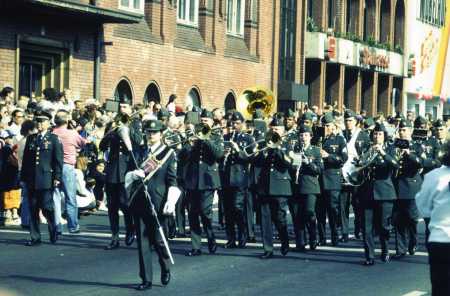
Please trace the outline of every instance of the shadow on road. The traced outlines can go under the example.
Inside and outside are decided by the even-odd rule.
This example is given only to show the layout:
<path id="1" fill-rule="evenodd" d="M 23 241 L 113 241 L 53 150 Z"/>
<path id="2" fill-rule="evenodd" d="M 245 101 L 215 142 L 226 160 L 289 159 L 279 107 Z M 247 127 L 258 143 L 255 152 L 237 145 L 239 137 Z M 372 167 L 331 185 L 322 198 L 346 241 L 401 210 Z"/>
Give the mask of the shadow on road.
<path id="1" fill-rule="evenodd" d="M 65 279 L 51 278 L 31 276 L 17 275 L 10 275 L 7 277 L 17 280 L 21 280 L 42 283 L 56 284 L 67 285 L 74 285 L 95 286 L 99 286 L 117 288 L 130 289 L 134 289 L 137 283 L 131 284 L 116 284 L 100 282 L 86 281 L 69 280 Z M 162 287 L 162 285 L 153 284 L 153 286 Z"/>

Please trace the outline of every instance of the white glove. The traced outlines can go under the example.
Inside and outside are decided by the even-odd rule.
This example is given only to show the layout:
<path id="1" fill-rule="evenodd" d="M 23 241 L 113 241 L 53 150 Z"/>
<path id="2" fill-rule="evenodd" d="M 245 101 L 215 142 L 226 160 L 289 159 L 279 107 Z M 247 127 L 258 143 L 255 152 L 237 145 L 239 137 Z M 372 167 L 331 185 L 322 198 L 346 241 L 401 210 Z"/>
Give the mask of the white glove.
<path id="1" fill-rule="evenodd" d="M 145 178 L 145 173 L 142 169 L 139 169 L 129 172 L 131 178 L 135 181 L 135 180 L 139 180 L 141 178 Z"/>
<path id="2" fill-rule="evenodd" d="M 177 187 L 171 186 L 173 187 L 169 187 L 167 196 L 167 200 L 164 207 L 163 212 L 163 214 L 168 215 L 174 215 L 175 213 L 175 207 L 179 197 L 180 197 L 181 193 L 181 192 Z"/>

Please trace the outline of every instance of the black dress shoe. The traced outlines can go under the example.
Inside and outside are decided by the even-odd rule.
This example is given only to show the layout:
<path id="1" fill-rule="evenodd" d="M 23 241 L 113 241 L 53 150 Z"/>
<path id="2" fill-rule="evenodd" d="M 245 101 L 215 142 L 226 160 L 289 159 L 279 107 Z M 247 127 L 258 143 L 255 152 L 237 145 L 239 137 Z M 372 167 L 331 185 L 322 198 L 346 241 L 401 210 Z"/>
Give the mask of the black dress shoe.
<path id="1" fill-rule="evenodd" d="M 359 240 L 361 237 L 360 232 L 355 232 L 354 236 L 355 238 L 355 239 Z"/>
<path id="2" fill-rule="evenodd" d="M 326 246 L 327 244 L 326 240 L 325 239 L 323 240 L 319 240 L 319 241 L 318 245 L 321 246 Z"/>
<path id="3" fill-rule="evenodd" d="M 339 241 L 343 243 L 347 243 L 349 240 L 349 239 L 348 235 L 343 235 L 340 239 Z"/>
<path id="4" fill-rule="evenodd" d="M 257 242 L 255 237 L 250 237 L 247 241 L 247 242 L 252 243 L 256 243 Z"/>
<path id="5" fill-rule="evenodd" d="M 201 250 L 197 249 L 193 249 L 191 250 L 186 252 L 185 255 L 190 257 L 194 256 L 198 256 L 202 255 L 202 254 Z"/>
<path id="6" fill-rule="evenodd" d="M 242 248 L 246 248 L 246 246 L 247 240 L 245 239 L 243 239 L 239 241 L 238 246 L 238 247 L 244 249 Z"/>
<path id="7" fill-rule="evenodd" d="M 162 272 L 161 275 L 161 281 L 162 285 L 166 286 L 167 285 L 169 284 L 171 278 L 171 274 L 170 271 L 166 271 L 168 272 Z"/>
<path id="8" fill-rule="evenodd" d="M 111 250 L 119 248 L 120 244 L 119 245 L 119 241 L 115 240 L 113 240 L 103 249 L 107 250 Z"/>
<path id="9" fill-rule="evenodd" d="M 302 253 L 306 252 L 306 248 L 303 244 L 303 246 L 297 246 L 294 250 L 295 252 L 299 252 Z"/>
<path id="10" fill-rule="evenodd" d="M 403 258 L 407 255 L 404 253 L 397 253 L 391 258 L 394 260 L 398 260 Z"/>
<path id="11" fill-rule="evenodd" d="M 317 242 L 315 241 L 311 241 L 309 244 L 310 251 L 311 250 L 316 250 L 317 248 Z"/>
<path id="12" fill-rule="evenodd" d="M 408 251 L 410 255 L 415 255 L 417 248 L 417 246 L 412 246 L 408 248 Z"/>
<path id="13" fill-rule="evenodd" d="M 233 241 L 228 241 L 224 246 L 225 249 L 231 249 L 236 248 L 236 243 Z"/>
<path id="14" fill-rule="evenodd" d="M 364 264 L 362 265 L 367 266 L 373 266 L 375 263 L 376 262 L 372 259 L 368 259 L 362 263 Z"/>
<path id="15" fill-rule="evenodd" d="M 338 240 L 336 239 L 332 239 L 332 242 L 331 243 L 333 247 L 337 247 L 339 244 Z"/>
<path id="16" fill-rule="evenodd" d="M 58 235 L 57 231 L 52 232 L 54 233 L 50 233 L 50 241 L 52 244 L 56 244 L 56 243 L 58 239 Z"/>
<path id="17" fill-rule="evenodd" d="M 25 245 L 26 246 L 36 246 L 41 244 L 41 240 L 30 240 L 26 242 Z"/>
<path id="18" fill-rule="evenodd" d="M 127 232 L 125 239 L 125 243 L 127 246 L 131 246 L 133 243 L 135 239 L 135 235 L 134 232 L 129 232 L 128 234 Z"/>
<path id="19" fill-rule="evenodd" d="M 389 262 L 391 258 L 389 254 L 382 254 L 381 256 L 381 260 L 386 263 L 387 263 Z"/>
<path id="20" fill-rule="evenodd" d="M 215 241 L 212 241 L 208 243 L 208 247 L 209 251 L 210 254 L 214 254 L 215 253 L 217 249 L 217 245 Z"/>
<path id="21" fill-rule="evenodd" d="M 273 257 L 273 252 L 264 252 L 264 254 L 259 257 L 262 259 L 268 259 Z"/>
<path id="22" fill-rule="evenodd" d="M 289 252 L 289 245 L 282 245 L 280 250 L 282 255 L 284 256 L 288 254 L 287 253 Z"/>
<path id="23" fill-rule="evenodd" d="M 140 291 L 147 290 L 152 288 L 152 282 L 143 282 L 142 284 L 138 285 L 135 289 Z"/>

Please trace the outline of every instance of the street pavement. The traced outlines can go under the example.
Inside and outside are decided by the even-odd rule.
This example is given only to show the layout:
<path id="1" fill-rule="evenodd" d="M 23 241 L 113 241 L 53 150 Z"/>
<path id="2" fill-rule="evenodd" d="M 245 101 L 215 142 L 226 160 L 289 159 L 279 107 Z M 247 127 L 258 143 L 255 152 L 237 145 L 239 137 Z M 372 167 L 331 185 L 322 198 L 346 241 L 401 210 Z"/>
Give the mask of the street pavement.
<path id="1" fill-rule="evenodd" d="M 269 295 L 350 296 L 354 295 L 375 296 L 412 296 L 429 295 L 430 288 L 426 250 L 423 244 L 424 223 L 419 224 L 419 238 L 421 242 L 416 256 L 408 256 L 402 260 L 383 264 L 378 258 L 374 267 L 361 266 L 364 256 L 361 241 L 352 240 L 337 247 L 319 247 L 316 251 L 304 253 L 289 252 L 284 258 L 279 251 L 279 244 L 275 251 L 275 258 L 268 260 L 261 260 L 258 256 L 262 254 L 261 243 L 251 244 L 245 249 L 237 249 L 229 250 L 219 247 L 215 255 L 209 255 L 205 244 L 203 250 L 203 255 L 199 257 L 187 257 L 183 254 L 191 248 L 189 239 L 175 239 L 170 242 L 175 262 L 172 268 L 172 280 L 166 288 L 160 284 L 160 271 L 155 254 L 154 261 L 153 289 L 143 292 L 134 290 L 133 286 L 140 283 L 136 243 L 129 247 L 125 247 L 123 242 L 120 249 L 108 251 L 102 249 L 110 241 L 108 218 L 104 211 L 80 219 L 82 233 L 74 235 L 63 233 L 56 245 L 49 244 L 46 225 L 42 225 L 42 230 L 44 243 L 37 247 L 27 247 L 22 244 L 29 238 L 28 232 L 18 227 L 0 227 L 0 296 L 8 295 L 21 296 L 43 296 L 62 295 L 67 296 L 124 295 Z M 223 231 L 217 231 L 218 243 L 225 244 L 225 235 Z M 390 251 L 394 252 L 393 243 Z"/>

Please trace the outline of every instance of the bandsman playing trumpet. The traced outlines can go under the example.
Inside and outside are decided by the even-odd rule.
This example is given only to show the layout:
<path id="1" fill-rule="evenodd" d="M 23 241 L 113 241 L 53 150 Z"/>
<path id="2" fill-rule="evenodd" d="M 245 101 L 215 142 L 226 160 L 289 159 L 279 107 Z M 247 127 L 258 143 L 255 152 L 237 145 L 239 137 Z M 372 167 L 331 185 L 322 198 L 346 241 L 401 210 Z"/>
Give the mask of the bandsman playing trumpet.
<path id="1" fill-rule="evenodd" d="M 439 145 L 435 138 L 431 137 L 431 134 L 428 127 L 428 122 L 423 116 L 418 116 L 414 122 L 414 128 L 413 132 L 412 137 L 418 144 L 421 144 L 423 152 L 422 151 L 421 157 L 423 161 L 423 170 L 420 174 L 423 176 L 430 171 L 436 168 L 440 167 L 440 162 L 438 158 L 439 149 Z"/>
<path id="2" fill-rule="evenodd" d="M 317 216 L 318 220 L 319 240 L 320 245 L 326 245 L 326 216 L 328 215 L 329 222 L 331 233 L 331 239 L 333 247 L 338 245 L 338 232 L 337 227 L 339 223 L 340 192 L 342 188 L 342 175 L 341 168 L 348 158 L 346 144 L 344 137 L 336 133 L 336 127 L 334 118 L 332 113 L 328 111 L 322 118 L 322 124 L 324 127 L 324 139 L 322 145 L 321 154 L 324 164 L 324 170 L 322 176 L 322 196 L 318 203 Z"/>
<path id="3" fill-rule="evenodd" d="M 273 257 L 273 238 L 272 223 L 276 225 L 281 242 L 281 252 L 283 256 L 287 254 L 289 250 L 289 243 L 286 216 L 288 207 L 288 198 L 292 196 L 291 179 L 289 172 L 291 165 L 291 159 L 287 156 L 287 152 L 283 147 L 283 136 L 285 132 L 283 120 L 276 117 L 271 121 L 267 147 L 260 150 L 256 157 L 255 164 L 261 168 L 257 185 L 258 191 L 259 202 L 261 209 L 261 223 L 264 253 L 260 258 L 265 259 Z"/>
<path id="4" fill-rule="evenodd" d="M 211 254 L 216 252 L 217 247 L 212 225 L 213 205 L 214 191 L 221 187 L 218 165 L 218 161 L 224 156 L 224 149 L 222 139 L 220 135 L 212 133 L 213 120 L 211 111 L 204 109 L 200 115 L 201 121 L 197 135 L 190 140 L 183 148 L 180 152 L 179 157 L 185 166 L 185 187 L 187 195 L 189 224 L 191 229 L 191 234 L 192 250 L 186 253 L 187 256 L 197 256 L 201 255 L 201 235 L 200 218 L 206 232 L 208 240 L 208 249 Z"/>
<path id="5" fill-rule="evenodd" d="M 307 229 L 308 233 L 309 244 L 310 250 L 315 250 L 317 246 L 317 241 L 316 230 L 317 224 L 315 212 L 316 202 L 317 197 L 320 193 L 319 177 L 323 169 L 323 164 L 319 148 L 311 145 L 312 134 L 312 130 L 310 126 L 301 125 L 298 130 L 298 143 L 289 154 L 293 161 L 295 175 L 294 184 L 294 195 L 292 203 L 293 207 L 294 224 L 296 224 L 296 250 L 301 252 L 305 251 L 306 234 L 305 229 Z"/>
<path id="6" fill-rule="evenodd" d="M 243 126 L 244 118 L 240 112 L 234 112 L 231 118 L 232 126 L 232 132 L 224 136 L 225 151 L 224 162 L 224 174 L 222 186 L 224 197 L 224 206 L 226 230 L 228 241 L 224 247 L 227 248 L 236 248 L 236 235 L 235 228 L 237 225 L 238 231 L 238 246 L 243 249 L 246 245 L 248 234 L 247 235 L 245 209 L 247 202 L 247 193 L 249 185 L 249 157 L 246 149 L 251 149 L 255 142 L 252 136 L 243 132 Z"/>
<path id="7" fill-rule="evenodd" d="M 395 153 L 394 147 L 387 144 L 387 132 L 384 126 L 380 123 L 376 123 L 372 135 L 373 145 L 365 155 L 364 153 L 365 158 L 370 158 L 370 163 L 366 163 L 368 172 L 366 172 L 367 180 L 361 190 L 361 203 L 363 210 L 363 234 L 365 254 L 366 259 L 363 264 L 367 266 L 374 265 L 375 248 L 374 241 L 374 231 L 378 234 L 381 246 L 381 260 L 387 263 L 390 259 L 388 247 L 393 203 L 396 198 L 396 193 L 392 178 L 395 171 L 399 166 Z"/>
<path id="8" fill-rule="evenodd" d="M 417 244 L 417 234 L 418 212 L 415 200 L 415 195 L 421 189 L 422 179 L 420 173 L 423 166 L 420 156 L 423 152 L 420 144 L 412 140 L 412 125 L 409 121 L 402 119 L 399 124 L 399 137 L 395 143 L 400 165 L 395 181 L 398 197 L 394 206 L 394 222 L 396 230 L 396 254 L 393 259 L 399 259 L 405 256 L 408 249 L 410 255 L 414 255 Z"/>

